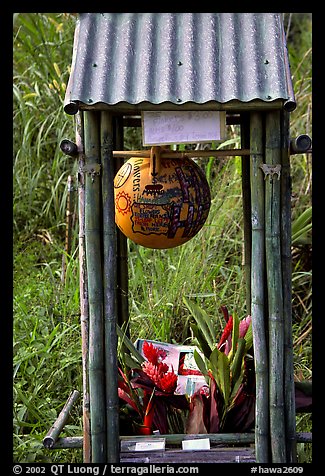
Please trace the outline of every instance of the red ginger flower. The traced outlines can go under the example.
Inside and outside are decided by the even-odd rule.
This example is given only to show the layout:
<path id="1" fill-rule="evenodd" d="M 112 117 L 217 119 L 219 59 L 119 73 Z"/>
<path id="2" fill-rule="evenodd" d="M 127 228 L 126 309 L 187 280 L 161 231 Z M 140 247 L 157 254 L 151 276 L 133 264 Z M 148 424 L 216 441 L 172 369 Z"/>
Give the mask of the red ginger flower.
<path id="1" fill-rule="evenodd" d="M 159 389 L 167 393 L 172 393 L 176 390 L 177 382 L 177 375 L 172 371 L 168 372 L 169 367 L 166 363 L 160 362 L 165 359 L 167 354 L 164 350 L 158 349 L 151 344 L 145 341 L 143 345 L 143 352 L 148 360 L 142 364 L 142 368 L 145 373 Z"/>
<path id="2" fill-rule="evenodd" d="M 177 375 L 173 372 L 169 372 L 162 376 L 162 377 L 159 382 L 158 387 L 159 385 L 160 389 L 167 393 L 174 393 L 176 389 L 177 383 Z"/>
<path id="3" fill-rule="evenodd" d="M 172 393 L 176 390 L 177 382 L 177 375 L 173 372 L 167 372 L 169 366 L 164 363 L 160 363 L 157 367 L 150 362 L 145 362 L 142 364 L 142 368 L 145 373 L 159 389 L 163 391 L 168 393 Z"/>
<path id="4" fill-rule="evenodd" d="M 143 370 L 148 377 L 157 385 L 160 379 L 161 375 L 160 375 L 158 367 L 151 363 L 151 362 L 145 361 L 147 362 L 143 362 L 142 367 Z"/>
<path id="5" fill-rule="evenodd" d="M 157 349 L 153 344 L 146 341 L 144 341 L 143 346 L 143 352 L 148 361 L 152 363 L 154 365 L 158 365 L 161 361 L 165 359 L 167 355 L 166 351 L 165 351 L 161 349 Z"/>

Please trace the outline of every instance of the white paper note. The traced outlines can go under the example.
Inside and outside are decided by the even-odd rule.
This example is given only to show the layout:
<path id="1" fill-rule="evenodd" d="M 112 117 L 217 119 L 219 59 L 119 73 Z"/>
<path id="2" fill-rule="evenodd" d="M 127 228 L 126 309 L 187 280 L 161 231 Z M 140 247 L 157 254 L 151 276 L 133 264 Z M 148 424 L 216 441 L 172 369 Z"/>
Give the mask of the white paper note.
<path id="1" fill-rule="evenodd" d="M 225 126 L 225 111 L 142 111 L 142 122 L 143 146 L 189 143 L 199 143 L 215 141 L 223 139 Z"/>

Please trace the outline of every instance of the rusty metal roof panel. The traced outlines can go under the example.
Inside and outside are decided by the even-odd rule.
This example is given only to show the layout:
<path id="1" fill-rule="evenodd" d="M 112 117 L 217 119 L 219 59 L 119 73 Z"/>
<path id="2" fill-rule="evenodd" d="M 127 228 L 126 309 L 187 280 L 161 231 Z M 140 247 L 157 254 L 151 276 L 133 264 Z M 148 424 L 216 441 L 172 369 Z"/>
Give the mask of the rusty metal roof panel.
<path id="1" fill-rule="evenodd" d="M 99 103 L 115 109 L 121 104 L 138 105 L 146 103 L 154 105 L 165 104 L 181 106 L 189 103 L 201 105 L 212 102 L 225 105 L 234 99 L 245 104 L 256 99 L 264 103 L 280 100 L 291 110 L 296 106 L 291 80 L 281 13 L 80 13 L 76 25 L 71 72 L 65 99 L 65 112 L 74 114 L 80 106 L 85 109 Z"/>

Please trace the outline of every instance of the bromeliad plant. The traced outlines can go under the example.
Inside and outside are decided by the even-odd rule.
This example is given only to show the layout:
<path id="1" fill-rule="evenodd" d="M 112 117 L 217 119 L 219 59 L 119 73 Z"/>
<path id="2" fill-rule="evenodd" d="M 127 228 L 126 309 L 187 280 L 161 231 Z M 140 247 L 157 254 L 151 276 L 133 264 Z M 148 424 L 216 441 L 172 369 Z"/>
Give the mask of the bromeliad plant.
<path id="1" fill-rule="evenodd" d="M 236 316 L 229 315 L 227 308 L 223 305 L 222 310 L 226 325 L 218 343 L 216 341 L 216 333 L 208 314 L 196 304 L 191 302 L 184 298 L 184 302 L 194 319 L 190 324 L 192 330 L 204 357 L 195 351 L 194 356 L 199 369 L 206 378 L 207 386 L 200 389 L 191 397 L 189 418 L 187 424 L 187 433 L 243 432 L 252 428 L 254 423 L 255 409 L 255 378 L 253 358 L 249 353 L 252 349 L 252 336 L 251 315 L 241 320 Z"/>
<path id="2" fill-rule="evenodd" d="M 157 348 L 151 343 L 145 341 L 143 345 L 143 353 L 146 359 L 141 356 L 130 341 L 124 336 L 123 341 L 128 343 L 128 348 L 137 359 L 137 363 L 129 354 L 123 354 L 122 363 L 125 370 L 119 369 L 119 383 L 118 390 L 119 398 L 131 408 L 136 416 L 133 420 L 135 432 L 141 434 L 152 434 L 154 430 L 159 430 L 159 434 L 175 433 L 183 432 L 183 412 L 188 411 L 189 403 L 185 395 L 175 395 L 177 384 L 177 376 L 174 371 L 170 371 L 168 365 L 163 361 L 166 357 L 165 351 Z"/>

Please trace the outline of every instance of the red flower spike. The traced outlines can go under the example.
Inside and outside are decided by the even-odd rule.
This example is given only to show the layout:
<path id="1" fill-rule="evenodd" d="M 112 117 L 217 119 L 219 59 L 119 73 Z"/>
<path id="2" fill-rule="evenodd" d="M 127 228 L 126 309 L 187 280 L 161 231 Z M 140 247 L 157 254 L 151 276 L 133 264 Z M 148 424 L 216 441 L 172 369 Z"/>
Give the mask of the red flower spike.
<path id="1" fill-rule="evenodd" d="M 155 365 L 157 365 L 163 360 L 166 358 L 167 354 L 164 350 L 160 349 L 157 349 L 152 343 L 145 341 L 144 341 L 142 350 L 144 354 L 148 361 Z"/>
<path id="2" fill-rule="evenodd" d="M 176 390 L 177 384 L 177 375 L 173 372 L 168 372 L 161 378 L 158 385 L 160 389 L 167 393 L 172 393 Z"/>
<path id="3" fill-rule="evenodd" d="M 158 371 L 160 375 L 163 374 L 167 373 L 169 369 L 169 366 L 165 363 L 159 363 L 157 366 Z"/>
<path id="4" fill-rule="evenodd" d="M 160 374 L 157 366 L 150 362 L 143 362 L 142 367 L 142 368 L 145 373 L 152 381 L 157 386 L 160 379 Z"/>
<path id="5" fill-rule="evenodd" d="M 225 327 L 219 342 L 218 345 L 218 350 L 224 344 L 229 336 L 230 334 L 231 336 L 233 325 L 233 318 L 234 317 L 230 316 L 228 321 Z"/>

